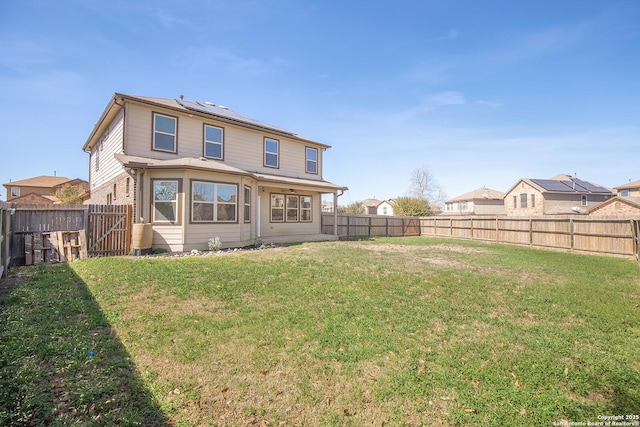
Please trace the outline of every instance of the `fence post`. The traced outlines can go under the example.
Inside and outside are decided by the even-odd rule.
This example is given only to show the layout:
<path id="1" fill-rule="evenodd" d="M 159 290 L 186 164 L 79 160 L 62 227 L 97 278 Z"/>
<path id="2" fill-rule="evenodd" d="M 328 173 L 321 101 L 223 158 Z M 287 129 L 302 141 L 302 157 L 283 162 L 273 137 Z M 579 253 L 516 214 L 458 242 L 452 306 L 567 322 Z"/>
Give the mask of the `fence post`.
<path id="1" fill-rule="evenodd" d="M 499 242 L 499 219 L 496 215 L 495 221 L 496 227 L 495 225 L 496 235 L 496 242 Z"/>
<path id="2" fill-rule="evenodd" d="M 529 218 L 529 246 L 532 247 L 533 245 L 533 229 L 532 225 L 533 223 L 533 219 L 531 218 Z"/>
<path id="3" fill-rule="evenodd" d="M 574 223 L 573 218 L 570 218 L 570 248 L 572 252 L 574 249 Z"/>
<path id="4" fill-rule="evenodd" d="M 471 236 L 471 240 L 474 240 L 474 231 L 473 222 L 473 218 L 470 219 Z"/>

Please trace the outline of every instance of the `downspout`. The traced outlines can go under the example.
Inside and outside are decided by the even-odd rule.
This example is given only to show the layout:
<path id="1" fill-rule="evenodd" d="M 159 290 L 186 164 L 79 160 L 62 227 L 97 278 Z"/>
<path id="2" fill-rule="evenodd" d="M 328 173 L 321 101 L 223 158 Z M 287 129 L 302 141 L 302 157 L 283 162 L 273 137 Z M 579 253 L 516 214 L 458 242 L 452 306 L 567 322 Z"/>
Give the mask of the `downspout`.
<path id="1" fill-rule="evenodd" d="M 348 187 L 344 187 L 340 189 L 339 188 L 340 194 L 337 193 L 339 192 L 334 192 L 334 204 L 333 208 L 334 214 L 334 236 L 338 236 L 338 214 L 337 210 L 338 204 L 338 197 L 342 196 L 347 189 L 348 191 Z"/>

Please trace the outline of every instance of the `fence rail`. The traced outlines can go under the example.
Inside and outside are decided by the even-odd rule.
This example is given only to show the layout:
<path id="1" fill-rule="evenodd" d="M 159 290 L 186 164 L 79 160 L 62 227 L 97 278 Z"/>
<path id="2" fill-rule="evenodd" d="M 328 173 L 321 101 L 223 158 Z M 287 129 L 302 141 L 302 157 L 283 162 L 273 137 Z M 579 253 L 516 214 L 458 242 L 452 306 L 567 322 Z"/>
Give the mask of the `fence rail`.
<path id="1" fill-rule="evenodd" d="M 349 214 L 338 214 L 338 236 L 342 239 L 382 236 L 402 237 L 403 236 L 420 236 L 420 218 L 416 217 L 381 216 L 371 215 Z M 322 213 L 322 233 L 327 234 L 334 234 L 334 213 Z"/>
<path id="2" fill-rule="evenodd" d="M 126 255 L 131 249 L 131 234 L 132 210 L 130 205 L 24 205 L 7 203 L 14 211 L 11 217 L 11 224 L 8 228 L 10 234 L 7 265 L 28 265 L 61 260 L 69 260 L 86 257 L 118 255 Z"/>
<path id="3" fill-rule="evenodd" d="M 586 218 L 520 218 L 498 217 L 438 217 L 421 218 L 421 235 L 447 237 L 523 245 L 541 248 L 549 248 L 581 252 L 625 256 L 632 256 L 639 260 L 640 242 L 640 219 Z"/>

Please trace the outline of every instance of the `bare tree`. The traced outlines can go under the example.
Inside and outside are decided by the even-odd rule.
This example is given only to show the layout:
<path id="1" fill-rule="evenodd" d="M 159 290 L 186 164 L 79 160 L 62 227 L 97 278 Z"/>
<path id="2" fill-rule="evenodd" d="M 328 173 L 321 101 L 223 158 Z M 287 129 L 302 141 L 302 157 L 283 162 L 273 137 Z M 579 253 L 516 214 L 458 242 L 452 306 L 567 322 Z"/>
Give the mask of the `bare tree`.
<path id="1" fill-rule="evenodd" d="M 409 194 L 414 197 L 426 200 L 436 205 L 442 204 L 447 197 L 442 188 L 428 168 L 423 166 L 413 170 L 410 177 L 410 187 Z"/>

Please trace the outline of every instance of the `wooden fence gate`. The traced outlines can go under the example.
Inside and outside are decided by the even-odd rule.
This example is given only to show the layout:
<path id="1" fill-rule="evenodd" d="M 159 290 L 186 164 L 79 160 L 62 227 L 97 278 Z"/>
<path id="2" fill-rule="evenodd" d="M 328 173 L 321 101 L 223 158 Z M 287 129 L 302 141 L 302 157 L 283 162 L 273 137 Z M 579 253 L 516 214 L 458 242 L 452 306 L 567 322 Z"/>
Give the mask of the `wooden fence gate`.
<path id="1" fill-rule="evenodd" d="M 130 252 L 131 246 L 131 239 L 132 205 L 89 205 L 88 215 L 87 234 L 88 239 L 87 246 L 87 253 L 89 257 L 104 256 L 119 256 L 126 255 Z"/>

